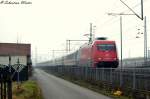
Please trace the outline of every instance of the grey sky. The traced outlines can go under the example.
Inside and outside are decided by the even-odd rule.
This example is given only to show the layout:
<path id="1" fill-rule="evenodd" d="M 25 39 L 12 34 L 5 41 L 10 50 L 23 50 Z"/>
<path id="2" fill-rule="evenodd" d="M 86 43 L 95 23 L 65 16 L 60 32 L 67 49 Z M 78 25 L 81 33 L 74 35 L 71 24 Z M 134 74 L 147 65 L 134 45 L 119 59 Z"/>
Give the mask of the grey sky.
<path id="1" fill-rule="evenodd" d="M 32 43 L 32 50 L 33 58 L 35 58 L 35 47 L 37 47 L 38 61 L 47 60 L 51 58 L 51 52 L 48 50 L 59 49 L 65 49 L 65 43 L 66 39 L 88 39 L 82 35 L 89 33 L 89 23 L 91 22 L 96 25 L 95 36 L 106 36 L 112 40 L 116 40 L 118 47 L 118 52 L 120 49 L 120 43 L 119 39 L 120 35 L 119 24 L 119 16 L 108 16 L 107 13 L 121 13 L 119 12 L 132 13 L 118 0 L 27 0 L 33 3 L 31 4 L 17 4 L 19 5 L 12 4 L 0 4 L 0 28 L 1 26 L 0 32 L 1 36 L 0 37 L 0 42 L 17 42 L 17 34 L 19 39 L 19 42 L 24 43 Z M 124 49 L 123 53 L 123 57 L 127 57 L 129 56 L 134 57 L 139 56 L 143 56 L 143 41 L 142 34 L 140 39 L 135 39 L 136 35 L 138 32 L 137 28 L 141 28 L 140 32 L 143 32 L 143 22 L 135 16 L 123 16 L 123 45 L 124 43 L 123 49 Z M 128 4 L 140 15 L 140 0 L 123 0 Z M 144 15 L 147 16 L 147 20 L 148 34 L 149 32 L 150 19 L 150 15 L 148 12 L 150 1 L 148 0 L 144 0 Z M 21 1 L 19 0 L 9 0 L 12 1 Z M 148 35 L 148 39 L 150 39 L 149 37 Z M 147 45 L 150 46 L 150 44 Z"/>

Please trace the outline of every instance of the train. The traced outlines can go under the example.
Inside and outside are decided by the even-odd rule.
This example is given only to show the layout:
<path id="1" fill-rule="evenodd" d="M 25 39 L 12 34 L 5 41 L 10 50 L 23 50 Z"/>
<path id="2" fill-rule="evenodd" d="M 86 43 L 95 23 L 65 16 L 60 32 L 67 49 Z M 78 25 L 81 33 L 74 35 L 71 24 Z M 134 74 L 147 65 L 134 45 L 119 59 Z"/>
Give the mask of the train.
<path id="1" fill-rule="evenodd" d="M 107 38 L 100 37 L 98 39 L 97 37 L 94 41 L 86 43 L 79 48 L 79 49 L 74 52 L 62 57 L 58 58 L 55 59 L 50 61 L 39 63 L 38 62 L 37 66 L 85 66 L 97 68 L 117 68 L 119 63 L 119 59 L 118 58 L 116 45 L 115 41 L 109 40 L 105 39 Z"/>

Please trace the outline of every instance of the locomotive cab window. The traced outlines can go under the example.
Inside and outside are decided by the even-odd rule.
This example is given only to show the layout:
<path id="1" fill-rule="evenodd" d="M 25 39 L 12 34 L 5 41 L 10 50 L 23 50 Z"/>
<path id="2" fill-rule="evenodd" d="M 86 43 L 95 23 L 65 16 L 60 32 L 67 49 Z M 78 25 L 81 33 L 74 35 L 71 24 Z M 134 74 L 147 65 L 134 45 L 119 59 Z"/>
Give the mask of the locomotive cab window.
<path id="1" fill-rule="evenodd" d="M 116 50 L 115 44 L 97 44 L 97 50 L 105 51 Z"/>

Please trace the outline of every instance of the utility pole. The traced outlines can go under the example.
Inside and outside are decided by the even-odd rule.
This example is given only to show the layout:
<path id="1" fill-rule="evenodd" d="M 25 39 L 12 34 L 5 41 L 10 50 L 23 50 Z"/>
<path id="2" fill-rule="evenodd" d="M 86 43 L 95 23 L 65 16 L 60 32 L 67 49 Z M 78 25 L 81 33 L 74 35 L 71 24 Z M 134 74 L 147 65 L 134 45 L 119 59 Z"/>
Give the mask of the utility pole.
<path id="1" fill-rule="evenodd" d="M 122 37 L 123 39 L 122 34 L 122 14 L 118 13 L 120 14 L 112 13 L 107 14 L 110 15 L 119 15 L 120 17 L 120 88 L 122 85 L 122 74 L 123 62 L 122 64 L 123 58 L 123 54 L 122 56 L 123 50 L 122 52 L 123 48 L 123 46 Z"/>
<path id="2" fill-rule="evenodd" d="M 68 52 L 68 40 L 66 40 L 66 55 Z"/>
<path id="3" fill-rule="evenodd" d="M 122 63 L 123 65 L 122 60 L 122 48 L 123 50 L 122 45 L 122 16 L 120 14 L 120 37 L 121 49 L 121 70 L 122 68 Z"/>
<path id="4" fill-rule="evenodd" d="M 121 64 L 120 77 L 120 88 L 122 85 L 122 68 L 123 66 L 122 59 L 123 61 L 122 56 L 122 48 L 123 50 L 122 45 L 122 16 L 120 14 L 120 37 L 121 49 L 121 61 L 120 59 L 121 63 L 120 66 Z"/>
<path id="5" fill-rule="evenodd" d="M 92 23 L 90 23 L 90 32 L 89 43 L 92 42 Z"/>
<path id="6" fill-rule="evenodd" d="M 147 67 L 147 54 L 148 56 L 147 51 L 147 28 L 146 17 L 145 15 L 144 22 L 144 62 Z"/>
<path id="7" fill-rule="evenodd" d="M 68 43 L 69 47 L 68 51 L 70 52 L 70 40 L 68 40 L 69 45 Z"/>
<path id="8" fill-rule="evenodd" d="M 148 59 L 150 59 L 150 47 L 148 47 Z"/>
<path id="9" fill-rule="evenodd" d="M 122 48 L 123 50 L 122 45 L 122 16 L 120 14 L 120 38 L 121 50 L 120 48 L 121 53 L 121 70 L 123 65 L 122 64 L 123 64 L 122 61 L 123 60 L 122 57 L 122 51 L 123 53 Z"/>
<path id="10" fill-rule="evenodd" d="M 114 15 L 112 16 L 119 15 L 120 17 L 120 47 L 121 45 L 120 50 L 120 67 L 122 70 L 123 62 L 122 64 L 123 57 L 122 53 L 123 53 L 122 49 L 123 51 L 123 44 L 122 37 L 123 39 L 122 34 L 122 15 L 127 15 L 129 14 L 116 13 L 108 13 L 108 15 Z"/>
<path id="11" fill-rule="evenodd" d="M 143 0 L 141 0 L 141 20 L 143 20 Z"/>
<path id="12" fill-rule="evenodd" d="M 35 47 L 35 67 L 37 64 L 37 47 Z"/>
<path id="13" fill-rule="evenodd" d="M 92 25 L 94 24 L 90 23 L 90 25 L 89 34 L 84 34 L 84 36 L 88 36 L 88 40 L 90 44 L 95 38 L 95 34 L 94 36 L 95 31 L 95 27 L 97 27 Z"/>
<path id="14" fill-rule="evenodd" d="M 55 63 L 55 50 L 51 50 L 52 52 L 52 61 L 54 65 Z"/>

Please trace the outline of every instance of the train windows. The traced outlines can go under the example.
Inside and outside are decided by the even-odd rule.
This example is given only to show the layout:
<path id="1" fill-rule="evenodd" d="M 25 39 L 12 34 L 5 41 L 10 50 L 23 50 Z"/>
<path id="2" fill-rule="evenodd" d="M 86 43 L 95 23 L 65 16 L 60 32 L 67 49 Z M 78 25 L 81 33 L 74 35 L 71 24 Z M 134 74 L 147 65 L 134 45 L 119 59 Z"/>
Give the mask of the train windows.
<path id="1" fill-rule="evenodd" d="M 112 50 L 116 50 L 115 44 L 97 44 L 97 50 L 106 51 Z"/>

